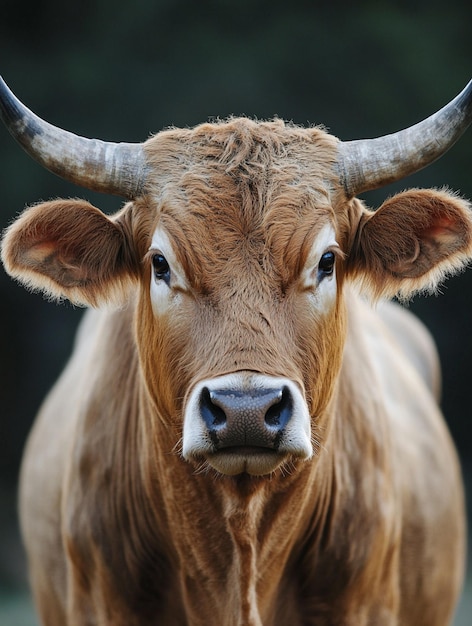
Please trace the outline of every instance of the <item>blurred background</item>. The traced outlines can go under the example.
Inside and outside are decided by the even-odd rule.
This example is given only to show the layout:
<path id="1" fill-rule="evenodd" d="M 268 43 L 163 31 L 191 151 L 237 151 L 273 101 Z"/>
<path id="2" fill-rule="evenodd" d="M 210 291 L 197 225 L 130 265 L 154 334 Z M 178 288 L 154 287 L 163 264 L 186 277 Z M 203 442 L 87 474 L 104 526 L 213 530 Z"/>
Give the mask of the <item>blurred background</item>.
<path id="1" fill-rule="evenodd" d="M 18 97 L 44 119 L 79 134 L 114 141 L 141 141 L 168 125 L 189 126 L 211 118 L 239 114 L 260 118 L 278 116 L 303 125 L 322 124 L 343 140 L 384 135 L 415 123 L 451 100 L 472 77 L 472 4 L 457 0 L 425 0 L 336 2 L 261 0 L 133 0 L 101 0 L 22 2 L 3 0 L 0 27 L 0 72 Z M 67 305 L 56 306 L 24 291 L 0 271 L 0 519 L 0 624 L 7 626 L 32 626 L 36 624 L 28 593 L 24 558 L 19 537 L 16 510 L 16 486 L 22 450 L 38 406 L 65 363 L 82 312 Z M 470 270 L 444 284 L 439 297 L 417 299 L 410 305 L 436 337 L 443 366 L 443 408 L 462 460 L 468 494 L 472 492 L 472 427 L 471 412 L 472 330 L 471 326 L 472 274 Z M 42 169 L 23 153 L 4 128 L 0 126 L 0 226 L 5 227 L 26 205 L 58 196 L 84 197 L 107 212 L 117 210 L 121 201 L 74 187 Z M 363 196 L 373 208 L 389 195 L 408 186 L 449 186 L 472 199 L 472 129 L 437 163 L 399 184 Z M 454 626 L 472 624 L 472 600 L 465 593 Z"/>

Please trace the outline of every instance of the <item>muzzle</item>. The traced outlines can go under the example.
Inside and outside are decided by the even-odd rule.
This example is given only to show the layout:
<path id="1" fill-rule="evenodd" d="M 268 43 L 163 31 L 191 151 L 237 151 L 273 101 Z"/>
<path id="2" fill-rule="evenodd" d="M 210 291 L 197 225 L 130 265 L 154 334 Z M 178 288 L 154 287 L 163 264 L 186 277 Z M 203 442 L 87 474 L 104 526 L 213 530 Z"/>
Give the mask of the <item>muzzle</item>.
<path id="1" fill-rule="evenodd" d="M 305 400 L 298 386 L 292 380 L 247 372 L 240 372 L 201 381 L 194 388 L 190 394 L 184 412 L 183 455 L 186 460 L 200 463 L 205 461 L 220 473 L 230 475 L 245 473 L 256 475 L 269 474 L 290 458 L 309 459 L 313 453 L 310 437 L 310 418 Z"/>

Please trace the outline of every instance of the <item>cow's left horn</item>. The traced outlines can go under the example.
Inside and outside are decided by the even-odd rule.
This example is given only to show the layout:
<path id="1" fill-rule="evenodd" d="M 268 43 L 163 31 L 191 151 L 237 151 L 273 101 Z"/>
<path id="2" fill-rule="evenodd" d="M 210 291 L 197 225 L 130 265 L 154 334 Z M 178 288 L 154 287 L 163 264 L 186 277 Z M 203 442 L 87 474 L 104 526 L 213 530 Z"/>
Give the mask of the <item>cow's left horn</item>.
<path id="1" fill-rule="evenodd" d="M 145 159 L 141 144 L 107 142 L 82 137 L 56 127 L 46 122 L 34 114 L 17 99 L 0 76 L 0 115 L 10 132 L 30 156 L 54 173 L 73 183 L 92 190 L 117 195 L 128 198 L 135 198 L 140 194 L 144 185 Z"/>
<path id="2" fill-rule="evenodd" d="M 413 126 L 390 135 L 372 139 L 340 142 L 338 166 L 342 184 L 350 197 L 365 191 L 378 188 L 401 179 L 425 167 L 440 157 L 456 142 L 472 121 L 472 79 L 459 95 L 435 114 Z"/>

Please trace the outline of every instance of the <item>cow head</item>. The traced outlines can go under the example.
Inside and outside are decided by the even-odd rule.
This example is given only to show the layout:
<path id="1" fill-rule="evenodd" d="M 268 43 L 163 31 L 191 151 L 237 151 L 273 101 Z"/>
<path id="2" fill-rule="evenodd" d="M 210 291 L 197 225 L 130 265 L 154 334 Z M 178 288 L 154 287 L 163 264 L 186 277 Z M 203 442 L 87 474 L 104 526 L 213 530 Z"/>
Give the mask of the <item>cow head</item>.
<path id="1" fill-rule="evenodd" d="M 111 218 L 82 200 L 57 200 L 30 207 L 6 232 L 1 253 L 8 272 L 30 286 L 51 296 L 93 306 L 108 302 L 136 301 L 136 338 L 146 387 L 154 405 L 156 421 L 174 429 L 176 445 L 180 436 L 183 457 L 194 464 L 208 466 L 224 474 L 267 475 L 280 466 L 313 456 L 329 431 L 329 409 L 341 365 L 345 330 L 344 283 L 356 281 L 375 297 L 401 295 L 436 286 L 444 274 L 462 266 L 472 253 L 472 222 L 468 203 L 447 191 L 410 190 L 390 198 L 375 212 L 368 211 L 354 194 L 397 180 L 434 160 L 452 144 L 471 121 L 471 83 L 455 101 L 421 124 L 390 137 L 344 144 L 321 129 L 303 129 L 280 121 L 258 122 L 238 118 L 185 130 L 172 129 L 160 133 L 141 145 L 111 144 L 79 138 L 46 124 L 21 105 L 3 84 L 3 117 L 18 140 L 48 168 L 84 186 L 129 197 L 132 201 Z"/>

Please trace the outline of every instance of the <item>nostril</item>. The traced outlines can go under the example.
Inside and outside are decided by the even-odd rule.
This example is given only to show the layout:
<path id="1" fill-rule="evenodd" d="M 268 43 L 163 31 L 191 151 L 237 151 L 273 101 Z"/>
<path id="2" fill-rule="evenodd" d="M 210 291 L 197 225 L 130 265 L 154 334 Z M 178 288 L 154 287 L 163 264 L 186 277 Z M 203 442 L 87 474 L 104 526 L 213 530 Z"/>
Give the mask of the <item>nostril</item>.
<path id="1" fill-rule="evenodd" d="M 264 417 L 265 424 L 270 427 L 276 427 L 279 431 L 288 423 L 291 417 L 293 409 L 293 401 L 291 393 L 288 387 L 284 386 L 279 395 L 280 399 L 269 407 Z"/>
<path id="2" fill-rule="evenodd" d="M 211 429 L 225 424 L 227 419 L 225 412 L 222 408 L 213 402 L 212 398 L 212 394 L 207 387 L 204 387 L 201 392 L 200 401 L 200 412 L 208 428 Z"/>

